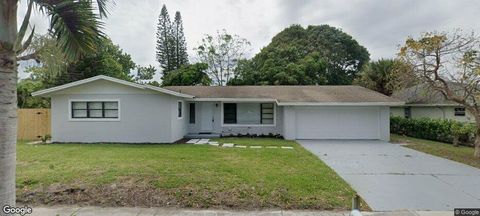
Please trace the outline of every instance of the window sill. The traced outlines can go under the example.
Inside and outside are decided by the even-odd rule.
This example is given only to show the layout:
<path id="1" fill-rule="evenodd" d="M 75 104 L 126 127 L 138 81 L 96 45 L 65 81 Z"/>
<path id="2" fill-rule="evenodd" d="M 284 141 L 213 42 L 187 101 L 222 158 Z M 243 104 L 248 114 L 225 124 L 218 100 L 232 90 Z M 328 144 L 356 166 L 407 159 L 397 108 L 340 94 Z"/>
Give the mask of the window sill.
<path id="1" fill-rule="evenodd" d="M 222 127 L 274 127 L 277 125 L 275 124 L 222 124 Z"/>
<path id="2" fill-rule="evenodd" d="M 91 118 L 83 118 L 85 119 L 77 118 L 70 118 L 69 121 L 73 121 L 80 122 L 84 121 L 85 122 L 111 122 L 120 121 L 120 118 L 110 118 L 112 119 L 104 118 L 97 118 L 99 119 Z"/>

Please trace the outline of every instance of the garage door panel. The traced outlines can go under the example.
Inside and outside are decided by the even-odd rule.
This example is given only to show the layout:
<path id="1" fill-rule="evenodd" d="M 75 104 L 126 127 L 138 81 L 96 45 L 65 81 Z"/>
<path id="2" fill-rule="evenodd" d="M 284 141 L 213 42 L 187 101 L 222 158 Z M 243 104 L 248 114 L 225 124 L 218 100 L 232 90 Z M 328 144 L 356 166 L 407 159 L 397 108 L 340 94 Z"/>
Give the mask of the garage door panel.
<path id="1" fill-rule="evenodd" d="M 379 109 L 374 107 L 296 107 L 296 131 L 297 139 L 379 139 Z"/>

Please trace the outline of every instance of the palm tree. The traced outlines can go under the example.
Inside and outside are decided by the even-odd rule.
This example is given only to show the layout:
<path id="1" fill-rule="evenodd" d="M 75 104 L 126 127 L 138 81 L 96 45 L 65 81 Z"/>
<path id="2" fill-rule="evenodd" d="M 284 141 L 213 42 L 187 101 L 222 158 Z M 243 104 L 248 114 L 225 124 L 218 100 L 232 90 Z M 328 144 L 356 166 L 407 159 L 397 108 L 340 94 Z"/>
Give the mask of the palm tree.
<path id="1" fill-rule="evenodd" d="M 108 0 L 25 0 L 28 6 L 26 14 L 19 29 L 17 29 L 17 9 L 19 0 L 0 0 L 0 206 L 8 205 L 15 206 L 15 177 L 17 118 L 16 110 L 17 106 L 16 96 L 17 74 L 17 61 L 36 59 L 36 53 L 27 49 L 31 43 L 36 27 L 31 28 L 29 36 L 25 38 L 27 32 L 29 28 L 29 21 L 33 9 L 37 9 L 49 17 L 50 21 L 49 32 L 56 38 L 58 46 L 64 51 L 66 58 L 74 59 L 86 53 L 94 51 L 98 38 L 103 38 L 101 17 L 106 17 Z"/>

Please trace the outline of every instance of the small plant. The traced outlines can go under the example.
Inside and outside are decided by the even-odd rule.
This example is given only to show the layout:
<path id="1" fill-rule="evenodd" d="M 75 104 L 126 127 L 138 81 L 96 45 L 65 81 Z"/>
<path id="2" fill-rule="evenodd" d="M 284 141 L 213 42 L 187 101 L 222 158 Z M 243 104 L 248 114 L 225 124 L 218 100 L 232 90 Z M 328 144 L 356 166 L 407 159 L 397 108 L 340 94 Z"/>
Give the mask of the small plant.
<path id="1" fill-rule="evenodd" d="M 46 136 L 41 137 L 41 141 L 44 143 L 45 143 L 49 140 L 51 139 L 51 135 L 49 134 L 44 135 Z"/>
<path id="2" fill-rule="evenodd" d="M 467 136 L 474 131 L 474 127 L 470 124 L 465 124 L 458 122 L 454 122 L 451 126 L 451 131 L 453 138 L 453 142 L 452 140 L 453 146 L 458 147 L 459 145 L 459 141 L 460 137 L 465 136 Z"/>

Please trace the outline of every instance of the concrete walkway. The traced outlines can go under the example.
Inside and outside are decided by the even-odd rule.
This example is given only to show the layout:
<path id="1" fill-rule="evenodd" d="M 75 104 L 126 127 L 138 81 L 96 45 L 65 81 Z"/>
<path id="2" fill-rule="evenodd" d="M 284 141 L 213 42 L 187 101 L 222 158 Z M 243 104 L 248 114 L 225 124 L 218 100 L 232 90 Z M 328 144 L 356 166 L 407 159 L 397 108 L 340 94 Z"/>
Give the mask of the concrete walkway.
<path id="1" fill-rule="evenodd" d="M 357 191 L 373 210 L 378 211 L 417 210 L 451 211 L 455 208 L 468 207 L 480 207 L 480 169 L 403 147 L 396 144 L 392 144 L 382 141 L 302 140 L 298 140 L 300 144 L 320 158 L 333 169 Z"/>
<path id="2" fill-rule="evenodd" d="M 61 207 L 33 207 L 33 216 L 50 216 L 54 215 L 63 216 L 138 216 L 151 216 L 182 215 L 193 216 L 197 215 L 206 216 L 239 216 L 243 215 L 264 216 L 344 216 L 348 216 L 350 212 L 322 211 L 306 211 L 284 210 L 273 210 L 251 211 L 239 211 L 217 210 L 193 210 L 169 208 L 113 208 L 91 207 L 80 207 L 65 206 Z M 363 212 L 363 216 L 452 216 L 454 212 L 423 212 L 402 211 L 398 212 Z"/>

